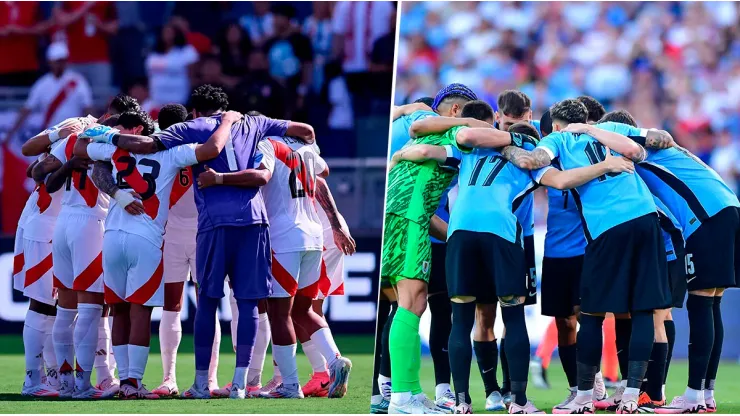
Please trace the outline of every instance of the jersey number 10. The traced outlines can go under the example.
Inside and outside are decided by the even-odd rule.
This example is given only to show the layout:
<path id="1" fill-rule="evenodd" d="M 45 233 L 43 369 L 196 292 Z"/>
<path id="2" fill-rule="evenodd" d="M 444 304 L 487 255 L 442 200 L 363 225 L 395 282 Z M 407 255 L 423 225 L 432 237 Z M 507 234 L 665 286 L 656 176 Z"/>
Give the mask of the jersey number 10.
<path id="1" fill-rule="evenodd" d="M 606 147 L 602 144 L 598 142 L 589 142 L 584 150 L 589 161 L 591 165 L 594 165 L 605 160 L 606 158 Z M 602 175 L 597 178 L 599 182 L 606 181 L 606 176 L 615 177 L 621 174 L 618 172 L 611 172 L 604 175 Z"/>

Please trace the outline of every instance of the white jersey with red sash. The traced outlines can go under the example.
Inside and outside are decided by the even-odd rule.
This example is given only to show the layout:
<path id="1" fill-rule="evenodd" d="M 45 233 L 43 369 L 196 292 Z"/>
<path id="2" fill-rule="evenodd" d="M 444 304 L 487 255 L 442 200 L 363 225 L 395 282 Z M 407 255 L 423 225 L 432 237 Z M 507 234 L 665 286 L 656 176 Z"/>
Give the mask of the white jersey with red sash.
<path id="1" fill-rule="evenodd" d="M 164 277 L 165 283 L 175 283 L 187 281 L 190 275 L 195 282 L 196 264 L 196 240 L 198 217 L 197 208 L 194 199 L 192 168 L 188 167 L 180 170 L 174 182 L 170 196 L 170 205 L 169 217 L 165 228 L 163 256 L 164 262 Z"/>

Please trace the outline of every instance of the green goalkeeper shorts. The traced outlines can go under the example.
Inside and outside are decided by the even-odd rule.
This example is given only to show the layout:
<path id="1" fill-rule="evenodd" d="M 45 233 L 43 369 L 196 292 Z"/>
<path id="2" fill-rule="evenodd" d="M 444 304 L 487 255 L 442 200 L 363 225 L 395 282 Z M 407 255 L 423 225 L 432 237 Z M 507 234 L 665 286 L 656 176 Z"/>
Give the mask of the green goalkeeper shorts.
<path id="1" fill-rule="evenodd" d="M 392 214 L 386 214 L 382 255 L 381 262 L 381 285 L 397 285 L 398 281 L 404 279 L 418 279 L 429 283 L 431 264 L 431 244 L 428 228 L 402 217 Z"/>

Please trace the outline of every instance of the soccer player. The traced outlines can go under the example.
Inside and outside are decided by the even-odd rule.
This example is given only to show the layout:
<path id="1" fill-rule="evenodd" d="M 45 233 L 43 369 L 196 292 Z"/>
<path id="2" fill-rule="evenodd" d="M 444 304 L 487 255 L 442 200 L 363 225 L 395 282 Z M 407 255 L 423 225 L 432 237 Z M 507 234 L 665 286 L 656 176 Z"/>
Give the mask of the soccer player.
<path id="1" fill-rule="evenodd" d="M 121 386 L 120 397 L 127 399 L 137 398 L 158 399 L 158 395 L 147 390 L 141 383 L 149 354 L 151 315 L 153 308 L 164 304 L 163 260 L 162 256 L 163 236 L 169 211 L 169 199 L 173 184 L 182 168 L 217 157 L 226 144 L 233 124 L 241 119 L 241 114 L 231 112 L 224 115 L 218 128 L 207 142 L 201 145 L 191 144 L 148 155 L 133 154 L 109 144 L 78 142 L 74 150 L 76 155 L 99 161 L 111 161 L 114 167 L 112 175 L 96 174 L 94 178 L 104 192 L 115 195 L 123 191 L 135 192 L 142 198 L 145 214 L 133 216 L 126 212 L 124 206 L 114 203 L 106 222 L 103 262 L 107 303 L 114 305 L 113 347 L 118 358 Z M 122 134 L 152 134 L 154 124 L 144 112 L 128 112 L 119 117 L 116 127 Z"/>
<path id="2" fill-rule="evenodd" d="M 196 376 L 194 385 L 182 395 L 187 398 L 210 398 L 208 372 L 215 332 L 217 306 L 223 295 L 224 278 L 228 274 L 236 299 L 240 317 L 237 332 L 237 359 L 232 386 L 232 397 L 243 397 L 248 367 L 257 329 L 257 303 L 271 293 L 271 254 L 266 214 L 262 197 L 258 187 L 222 186 L 202 190 L 195 188 L 195 199 L 198 210 L 198 234 L 196 244 L 196 263 L 199 295 L 195 323 Z M 143 154 L 153 153 L 159 149 L 190 143 L 205 143 L 218 126 L 221 115 L 228 106 L 228 96 L 219 88 L 204 84 L 194 90 L 191 99 L 196 119 L 175 125 L 157 134 L 155 139 L 144 136 L 120 134 L 114 130 L 102 131 L 92 138 L 96 141 L 110 142 L 125 150 Z M 228 173 L 237 172 L 243 167 L 253 167 L 257 142 L 268 136 L 295 136 L 307 142 L 314 142 L 313 128 L 306 124 L 260 117 L 247 116 L 232 127 L 230 140 L 218 158 L 208 162 L 208 166 L 213 169 L 219 182 L 229 177 Z M 193 175 L 197 176 L 207 169 L 200 163 L 193 166 Z"/>
<path id="3" fill-rule="evenodd" d="M 680 223 L 686 243 L 686 265 L 688 297 L 686 303 L 690 324 L 689 369 L 688 385 L 684 394 L 674 398 L 670 405 L 655 409 L 656 413 L 674 413 L 695 412 L 703 410 L 716 411 L 716 402 L 714 398 L 714 384 L 719 364 L 724 332 L 720 311 L 721 298 L 725 288 L 734 286 L 736 281 L 734 263 L 738 227 L 737 208 L 740 204 L 736 196 L 722 180 L 717 173 L 688 151 L 674 144 L 670 135 L 663 131 L 639 129 L 630 114 L 624 111 L 608 113 L 604 120 L 621 121 L 633 127 L 627 132 L 632 139 L 645 144 L 649 150 L 645 162 L 639 165 L 637 171 L 647 184 L 652 193 L 660 199 Z M 619 148 L 632 145 L 632 141 L 623 139 L 611 143 Z"/>
<path id="4" fill-rule="evenodd" d="M 576 413 L 593 412 L 593 383 L 599 368 L 602 343 L 602 325 L 605 313 L 630 313 L 632 317 L 632 332 L 630 344 L 630 364 L 627 387 L 617 412 L 637 412 L 639 391 L 651 353 L 654 334 L 652 311 L 665 308 L 670 302 L 664 247 L 653 199 L 645 184 L 638 176 L 611 172 L 574 189 L 574 198 L 579 205 L 584 222 L 584 233 L 588 242 L 584 258 L 583 275 L 589 279 L 581 282 L 581 327 L 578 334 L 578 389 L 576 398 L 567 405 L 553 409 L 554 413 Z M 568 99 L 555 104 L 550 110 L 554 132 L 540 142 L 533 152 L 511 147 L 504 151 L 505 156 L 517 165 L 526 169 L 537 169 L 549 165 L 558 156 L 564 170 L 595 164 L 605 158 L 607 149 L 592 136 L 559 131 L 574 123 L 585 123 L 587 119 L 587 108 L 577 100 Z M 645 160 L 645 149 L 631 141 L 632 146 L 624 148 L 621 154 L 635 161 Z M 622 139 L 619 134 L 599 129 L 595 134 L 600 137 Z"/>

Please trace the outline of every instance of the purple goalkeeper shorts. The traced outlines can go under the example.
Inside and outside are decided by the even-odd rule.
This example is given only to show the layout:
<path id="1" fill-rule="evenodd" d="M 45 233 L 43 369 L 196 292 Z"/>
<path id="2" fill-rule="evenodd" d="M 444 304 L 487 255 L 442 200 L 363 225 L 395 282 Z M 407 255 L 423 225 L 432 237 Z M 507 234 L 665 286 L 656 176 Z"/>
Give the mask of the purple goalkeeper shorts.
<path id="1" fill-rule="evenodd" d="M 198 286 L 198 293 L 212 298 L 222 298 L 224 294 L 224 286 L 225 276 L 229 276 L 232 288 L 237 299 L 261 299 L 269 297 L 272 293 L 271 274 L 272 257 L 269 233 L 269 226 L 262 224 L 246 226 L 227 226 L 217 227 L 197 234 L 196 262 Z"/>

